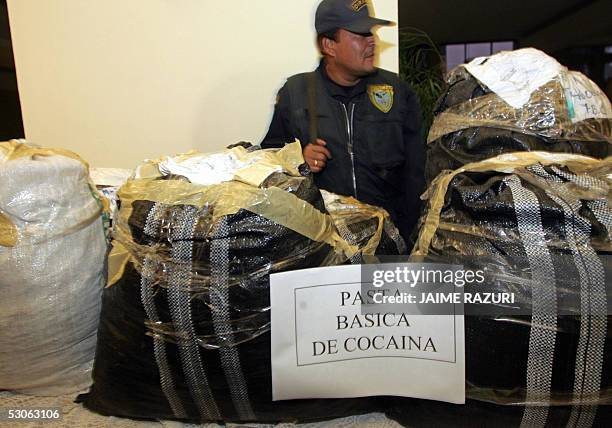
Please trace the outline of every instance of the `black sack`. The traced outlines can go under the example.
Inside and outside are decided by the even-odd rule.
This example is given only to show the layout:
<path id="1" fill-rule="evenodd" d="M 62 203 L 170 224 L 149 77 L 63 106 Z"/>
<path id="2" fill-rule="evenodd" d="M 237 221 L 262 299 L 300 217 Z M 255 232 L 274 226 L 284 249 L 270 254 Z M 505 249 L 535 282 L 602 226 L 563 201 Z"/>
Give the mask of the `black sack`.
<path id="1" fill-rule="evenodd" d="M 104 291 L 94 374 L 94 384 L 89 393 L 80 397 L 87 408 L 101 414 L 139 419 L 170 419 L 194 422 L 225 421 L 293 422 L 336 418 L 382 410 L 377 398 L 296 400 L 272 402 L 270 344 L 269 275 L 275 272 L 337 264 L 341 259 L 329 244 L 310 240 L 297 232 L 245 209 L 213 221 L 214 205 L 208 205 L 200 209 L 186 205 L 168 205 L 145 200 L 131 202 L 132 211 L 128 221 L 133 247 L 138 249 L 137 263 L 129 263 L 119 281 Z M 310 176 L 287 180 L 281 175 L 268 179 L 268 184 L 280 186 L 321 213 L 325 213 L 323 201 Z M 381 242 L 385 251 L 393 253 L 394 241 L 384 233 Z M 347 224 L 358 233 L 359 222 Z M 368 220 L 362 227 L 375 230 Z"/>
<path id="2" fill-rule="evenodd" d="M 464 171 L 438 177 L 429 191 L 429 209 L 423 221 L 431 227 L 422 229 L 415 254 L 426 255 L 431 261 L 462 260 L 471 270 L 488 269 L 490 281 L 477 291 L 514 292 L 518 303 L 504 308 L 500 305 L 498 313 L 482 314 L 469 304 L 465 305 L 466 375 L 466 406 L 460 406 L 395 398 L 390 400 L 389 415 L 405 423 L 413 422 L 419 426 L 451 426 L 452 415 L 469 418 L 470 426 L 519 426 L 524 416 L 545 415 L 546 426 L 564 426 L 578 416 L 585 426 L 605 426 L 610 423 L 612 387 L 612 318 L 609 314 L 612 303 L 611 270 L 612 242 L 612 201 L 610 197 L 611 162 L 572 156 L 557 157 L 560 163 L 554 164 L 555 155 L 515 153 L 515 161 L 502 162 L 500 157 L 481 162 Z M 541 328 L 534 327 L 533 314 L 543 317 Z M 538 399 L 534 391 L 540 387 L 549 392 Z M 437 425 L 432 425 L 434 412 L 442 412 Z M 530 281 L 538 276 L 543 280 L 535 283 L 539 290 L 532 288 Z M 554 294 L 557 303 L 551 306 L 548 291 Z M 529 315 L 515 309 L 527 308 Z"/>
<path id="3" fill-rule="evenodd" d="M 568 93 L 572 92 L 567 86 L 568 79 L 578 82 L 585 88 L 593 88 L 593 98 L 609 104 L 606 95 L 582 74 L 565 70 L 532 93 L 529 101 L 520 108 L 514 108 L 468 72 L 463 64 L 448 72 L 446 91 L 439 98 L 434 109 L 435 118 L 429 133 L 427 147 L 426 180 L 429 184 L 443 170 L 453 170 L 472 162 L 478 162 L 501 154 L 522 151 L 541 151 L 579 154 L 602 159 L 612 154 L 612 118 L 608 117 L 577 119 L 568 99 Z"/>

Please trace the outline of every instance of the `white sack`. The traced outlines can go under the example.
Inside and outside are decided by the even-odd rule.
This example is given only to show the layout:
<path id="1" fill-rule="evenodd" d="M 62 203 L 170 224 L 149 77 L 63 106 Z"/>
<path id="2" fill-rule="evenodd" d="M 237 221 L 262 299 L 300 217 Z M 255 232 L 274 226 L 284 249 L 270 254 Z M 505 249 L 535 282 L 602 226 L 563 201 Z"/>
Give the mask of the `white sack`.
<path id="1" fill-rule="evenodd" d="M 12 160 L 0 160 L 0 213 L 9 218 L 18 230 L 18 241 L 14 247 L 0 247 L 0 388 L 36 395 L 59 395 L 83 390 L 90 385 L 100 306 L 106 245 L 101 214 L 101 206 L 89 186 L 86 166 L 79 161 L 58 155 L 25 157 Z"/>

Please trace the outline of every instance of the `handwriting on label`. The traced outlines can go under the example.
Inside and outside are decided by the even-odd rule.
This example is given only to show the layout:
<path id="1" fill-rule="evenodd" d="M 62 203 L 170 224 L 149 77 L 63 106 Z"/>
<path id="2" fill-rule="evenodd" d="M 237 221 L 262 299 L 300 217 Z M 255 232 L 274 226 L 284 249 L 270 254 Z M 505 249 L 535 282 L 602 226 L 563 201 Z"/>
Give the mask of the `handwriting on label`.
<path id="1" fill-rule="evenodd" d="M 571 73 L 567 76 L 566 85 L 566 91 L 567 103 L 571 120 L 574 123 L 591 118 L 608 118 L 612 117 L 612 113 L 609 102 L 600 90 L 587 78 L 579 73 Z"/>

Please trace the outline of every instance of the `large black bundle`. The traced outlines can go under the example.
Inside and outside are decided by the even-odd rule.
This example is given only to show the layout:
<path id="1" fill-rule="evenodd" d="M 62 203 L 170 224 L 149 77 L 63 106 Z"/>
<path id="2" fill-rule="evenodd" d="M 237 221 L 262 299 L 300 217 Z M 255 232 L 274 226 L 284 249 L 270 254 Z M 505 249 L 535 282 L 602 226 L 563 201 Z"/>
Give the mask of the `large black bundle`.
<path id="1" fill-rule="evenodd" d="M 301 177 L 295 168 L 289 167 L 289 172 L 273 173 L 257 187 L 233 181 L 207 187 L 197 186 L 176 177 L 129 181 L 120 191 L 121 207 L 118 224 L 118 240 L 132 257 L 119 280 L 104 291 L 92 390 L 82 398 L 86 407 L 101 414 L 146 419 L 171 419 L 189 421 L 300 421 L 333 418 L 381 410 L 376 399 L 344 399 L 272 401 L 269 275 L 275 272 L 345 263 L 357 249 L 340 237 L 311 176 Z M 355 231 L 359 222 L 346 221 Z"/>
<path id="2" fill-rule="evenodd" d="M 527 103 L 520 107 L 514 107 L 508 104 L 504 98 L 491 90 L 476 78 L 462 65 L 451 71 L 447 79 L 448 88 L 440 98 L 434 111 L 435 117 L 428 139 L 426 178 L 429 183 L 443 170 L 453 170 L 471 162 L 476 162 L 505 153 L 517 151 L 542 151 L 581 154 L 597 158 L 604 158 L 612 153 L 610 149 L 612 130 L 612 121 L 609 101 L 603 92 L 582 74 L 563 70 L 548 82 L 533 91 Z M 583 95 L 576 87 L 583 91 L 589 102 L 596 101 L 597 107 L 588 107 L 587 112 L 580 116 L 576 114 L 574 102 L 580 102 Z M 521 56 L 521 51 L 499 54 L 508 56 L 508 63 Z M 526 55 L 532 55 L 532 49 L 526 49 Z"/>
<path id="3" fill-rule="evenodd" d="M 425 217 L 415 253 L 429 256 L 438 261 L 453 260 L 458 256 L 473 269 L 487 269 L 489 281 L 484 291 L 515 292 L 517 303 L 495 313 L 471 315 L 473 307 L 467 304 L 465 318 L 467 405 L 461 408 L 452 405 L 418 403 L 416 408 L 443 409 L 445 413 L 469 417 L 473 426 L 518 426 L 522 422 L 529 426 L 584 426 L 609 424 L 612 400 L 612 325 L 609 308 L 612 301 L 610 258 L 612 254 L 612 188 L 609 176 L 612 171 L 612 160 L 599 161 L 582 156 L 527 153 L 516 153 L 469 165 L 452 173 L 438 177 L 428 192 L 429 210 Z M 408 402 L 396 401 L 394 414 L 403 421 L 426 425 L 431 421 Z M 497 411 L 502 419 L 488 420 Z"/>

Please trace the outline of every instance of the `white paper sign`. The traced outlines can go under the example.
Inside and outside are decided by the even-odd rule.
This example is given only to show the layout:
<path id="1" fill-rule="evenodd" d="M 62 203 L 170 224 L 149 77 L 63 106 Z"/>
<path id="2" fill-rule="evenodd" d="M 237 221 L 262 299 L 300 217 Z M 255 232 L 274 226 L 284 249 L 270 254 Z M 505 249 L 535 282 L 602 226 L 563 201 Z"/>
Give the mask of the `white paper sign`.
<path id="1" fill-rule="evenodd" d="M 381 395 L 390 395 L 429 399 L 461 404 L 465 402 L 464 335 L 463 316 L 443 315 L 361 314 L 361 276 L 360 265 L 310 269 L 270 275 L 271 294 L 272 378 L 274 400 L 309 398 L 342 398 Z"/>
<path id="2" fill-rule="evenodd" d="M 557 76 L 560 72 L 566 70 L 557 61 L 537 49 L 531 48 L 527 48 L 514 51 L 503 52 L 487 57 L 479 57 L 465 65 L 466 70 L 514 108 L 520 108 L 529 101 L 532 92 Z"/>
<path id="3" fill-rule="evenodd" d="M 575 123 L 591 118 L 612 118 L 612 108 L 610 102 L 607 97 L 594 83 L 581 73 L 577 72 L 569 72 L 564 76 L 563 85 L 565 89 L 566 98 L 570 119 Z"/>

